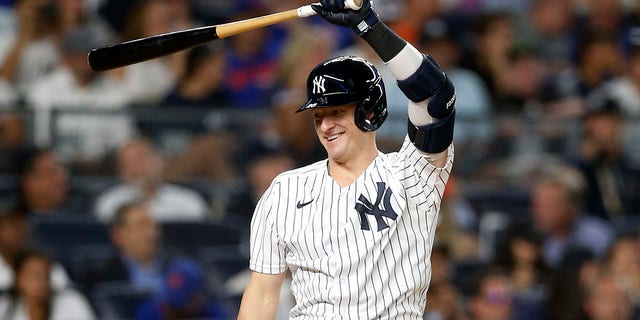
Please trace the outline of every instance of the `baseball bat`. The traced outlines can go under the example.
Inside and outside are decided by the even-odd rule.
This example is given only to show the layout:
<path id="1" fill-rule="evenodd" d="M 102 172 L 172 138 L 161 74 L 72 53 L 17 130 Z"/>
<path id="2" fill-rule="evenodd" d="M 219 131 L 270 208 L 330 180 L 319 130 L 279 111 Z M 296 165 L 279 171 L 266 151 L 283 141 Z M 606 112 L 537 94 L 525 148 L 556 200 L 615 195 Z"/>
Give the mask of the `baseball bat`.
<path id="1" fill-rule="evenodd" d="M 306 17 L 316 14 L 309 4 L 298 8 L 249 19 L 211 26 L 200 27 L 132 40 L 100 48 L 92 49 L 88 54 L 88 63 L 93 71 L 104 71 L 133 64 L 167 55 L 191 48 L 214 40 L 223 38 L 300 17 Z M 354 10 L 360 9 L 363 0 L 345 0 L 345 7 Z"/>

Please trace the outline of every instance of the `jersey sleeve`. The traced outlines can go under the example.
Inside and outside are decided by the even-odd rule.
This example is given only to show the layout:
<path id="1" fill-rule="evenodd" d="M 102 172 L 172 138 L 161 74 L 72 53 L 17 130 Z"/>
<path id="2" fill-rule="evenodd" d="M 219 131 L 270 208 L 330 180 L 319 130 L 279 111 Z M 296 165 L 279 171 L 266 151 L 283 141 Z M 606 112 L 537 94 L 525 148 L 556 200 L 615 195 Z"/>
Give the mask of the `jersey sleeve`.
<path id="1" fill-rule="evenodd" d="M 445 166 L 441 167 L 435 166 L 429 162 L 428 155 L 426 155 L 416 148 L 406 135 L 403 145 L 398 153 L 399 159 L 402 164 L 402 179 L 408 197 L 415 200 L 419 203 L 427 203 L 434 204 L 438 209 L 440 204 L 446 183 L 448 179 L 452 169 L 454 157 L 454 148 L 452 143 L 447 147 L 447 161 Z"/>
<path id="2" fill-rule="evenodd" d="M 252 217 L 250 236 L 250 255 L 249 268 L 256 272 L 268 274 L 278 274 L 284 272 L 286 269 L 285 252 L 277 232 L 275 225 L 275 217 L 278 205 L 281 185 L 275 181 L 264 194 L 258 203 Z"/>

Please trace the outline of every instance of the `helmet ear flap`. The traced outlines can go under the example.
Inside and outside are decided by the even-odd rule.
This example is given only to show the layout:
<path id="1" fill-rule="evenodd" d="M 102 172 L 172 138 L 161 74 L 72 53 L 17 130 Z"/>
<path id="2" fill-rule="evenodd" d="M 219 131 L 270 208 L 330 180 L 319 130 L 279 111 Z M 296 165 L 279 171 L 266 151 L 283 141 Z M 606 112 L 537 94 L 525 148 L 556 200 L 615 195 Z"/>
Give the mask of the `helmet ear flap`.
<path id="1" fill-rule="evenodd" d="M 383 85 L 381 85 L 381 77 L 370 89 L 369 93 L 365 99 L 356 107 L 355 114 L 355 122 L 358 127 L 359 128 L 364 131 L 374 131 L 378 129 L 386 119 L 388 115 L 386 103 L 386 96 Z"/>

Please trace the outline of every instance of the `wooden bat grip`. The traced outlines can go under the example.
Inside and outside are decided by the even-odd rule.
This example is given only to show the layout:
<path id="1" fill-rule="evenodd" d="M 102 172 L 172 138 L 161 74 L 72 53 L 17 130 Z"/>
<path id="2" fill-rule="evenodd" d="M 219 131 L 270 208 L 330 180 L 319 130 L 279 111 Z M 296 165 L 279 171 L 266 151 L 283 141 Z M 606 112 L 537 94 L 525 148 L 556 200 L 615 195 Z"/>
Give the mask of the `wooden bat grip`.
<path id="1" fill-rule="evenodd" d="M 223 38 L 248 31 L 293 19 L 298 17 L 298 9 L 292 9 L 286 11 L 258 17 L 250 19 L 217 25 L 216 32 L 219 38 Z"/>

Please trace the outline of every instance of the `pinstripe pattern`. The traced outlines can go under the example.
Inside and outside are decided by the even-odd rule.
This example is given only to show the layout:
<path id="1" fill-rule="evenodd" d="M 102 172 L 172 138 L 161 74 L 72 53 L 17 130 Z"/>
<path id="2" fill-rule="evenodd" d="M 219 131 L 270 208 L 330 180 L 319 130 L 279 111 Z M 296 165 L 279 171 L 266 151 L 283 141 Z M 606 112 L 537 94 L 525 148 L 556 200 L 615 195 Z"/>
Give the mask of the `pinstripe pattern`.
<path id="1" fill-rule="evenodd" d="M 441 199 L 453 163 L 453 146 L 449 146 L 449 157 L 445 168 L 436 168 L 420 155 L 407 137 L 399 152 L 379 155 L 355 182 L 343 189 L 328 175 L 326 160 L 281 174 L 274 181 L 258 204 L 251 225 L 251 249 L 250 268 L 256 272 L 272 274 L 283 273 L 288 267 L 292 273 L 292 290 L 297 303 L 290 313 L 291 319 L 421 319 L 431 272 L 430 257 Z M 360 213 L 354 208 L 361 194 L 373 203 L 378 192 L 376 182 L 384 182 L 393 193 L 390 202 L 394 212 L 398 214 L 396 220 L 382 217 L 389 227 L 379 231 L 375 216 L 366 214 L 371 230 L 361 229 Z M 296 204 L 310 202 L 299 209 Z"/>

